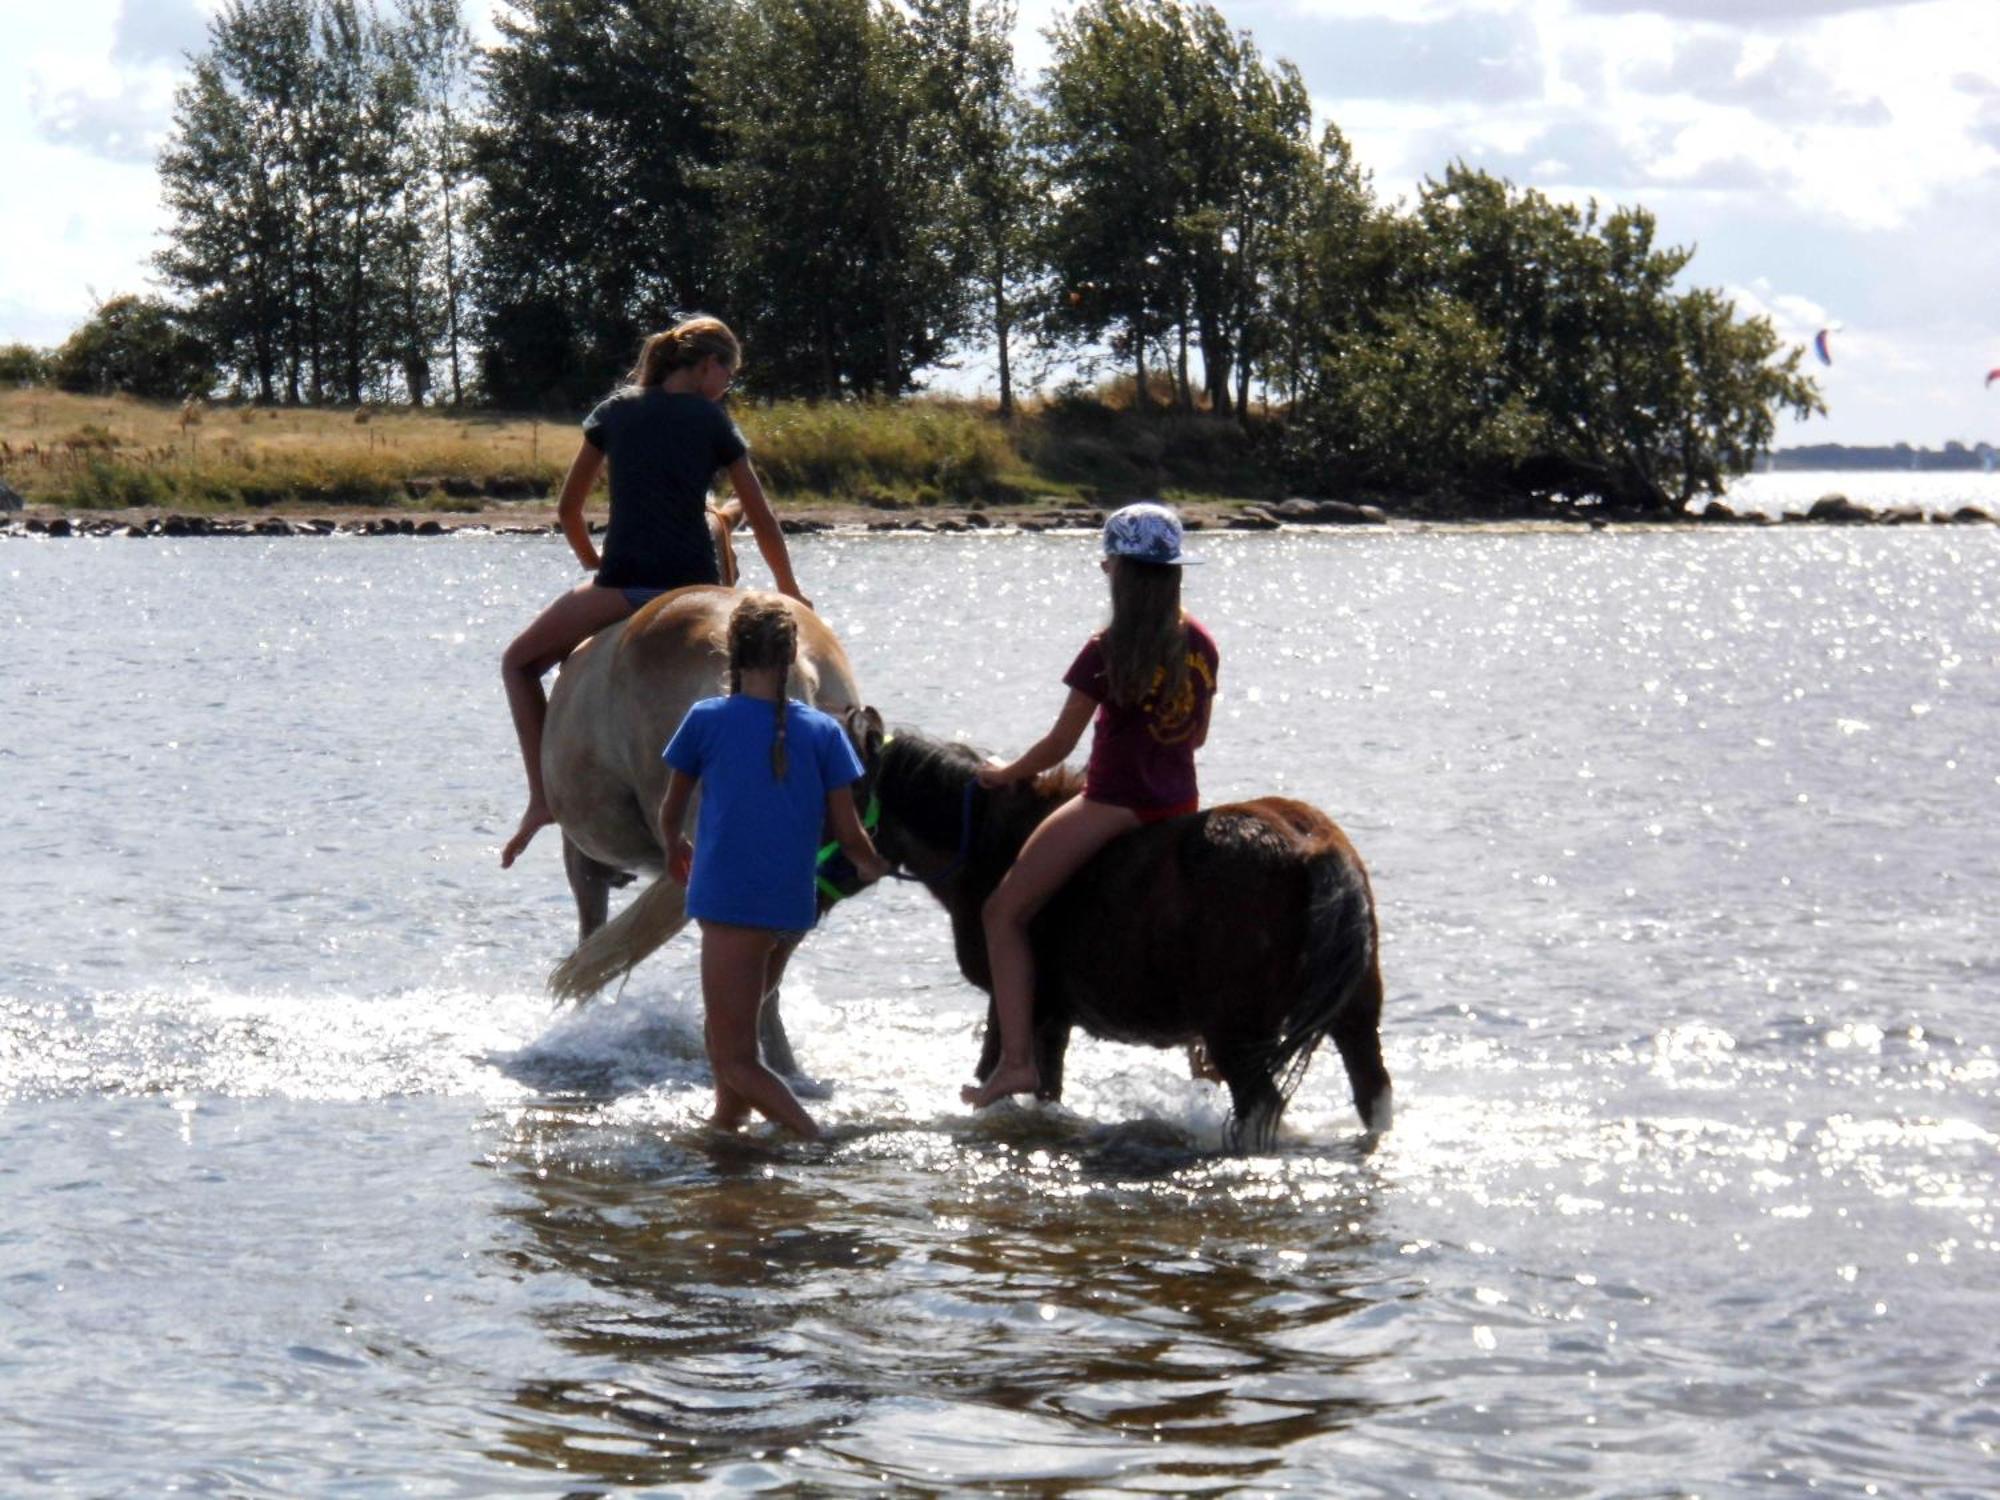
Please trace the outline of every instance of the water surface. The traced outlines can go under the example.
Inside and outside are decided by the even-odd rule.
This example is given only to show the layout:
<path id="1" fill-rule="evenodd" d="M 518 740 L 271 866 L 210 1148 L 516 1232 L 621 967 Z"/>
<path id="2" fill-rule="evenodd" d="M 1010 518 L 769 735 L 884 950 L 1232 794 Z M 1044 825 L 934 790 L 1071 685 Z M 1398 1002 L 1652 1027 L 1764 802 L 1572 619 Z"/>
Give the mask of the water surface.
<path id="1" fill-rule="evenodd" d="M 0 1490 L 84 1494 L 939 1492 L 974 1483 L 1037 1493 L 1984 1494 L 1996 1471 L 1996 959 L 1990 906 L 2000 865 L 2000 536 L 1982 527 L 1754 532 L 1209 536 L 1188 597 L 1223 645 L 1222 697 L 1201 773 L 1210 800 L 1280 790 L 1328 808 L 1371 862 L 1381 907 L 1398 1129 L 1370 1153 L 1329 1058 L 1308 1075 L 1275 1156 L 1222 1157 L 1223 1099 L 1173 1055 L 1079 1041 L 1064 1107 L 962 1111 L 982 1005 L 955 974 L 942 916 L 913 888 L 882 889 L 837 911 L 797 958 L 785 1001 L 802 1056 L 830 1084 L 825 1145 L 708 1135 L 692 941 L 654 958 L 615 999 L 559 1014 L 539 990 L 574 923 L 553 838 L 505 874 L 494 857 L 521 797 L 495 660 L 508 635 L 571 576 L 558 539 L 10 542 L 0 547 L 0 834 L 10 897 L 0 961 Z M 1055 712 L 1062 668 L 1103 607 L 1089 537 L 800 538 L 797 565 L 888 718 L 1018 751 Z"/>

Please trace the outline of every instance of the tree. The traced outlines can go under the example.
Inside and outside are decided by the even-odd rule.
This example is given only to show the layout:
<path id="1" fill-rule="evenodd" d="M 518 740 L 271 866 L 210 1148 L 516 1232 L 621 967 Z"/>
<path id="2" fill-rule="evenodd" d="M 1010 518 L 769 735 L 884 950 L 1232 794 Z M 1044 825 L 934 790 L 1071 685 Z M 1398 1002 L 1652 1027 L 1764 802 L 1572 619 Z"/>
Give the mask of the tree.
<path id="1" fill-rule="evenodd" d="M 1109 341 L 1132 362 L 1137 402 L 1146 403 L 1146 345 L 1170 327 L 1177 300 L 1170 279 L 1175 225 L 1182 208 L 1171 139 L 1161 108 L 1172 35 L 1149 0 L 1089 0 L 1049 32 L 1054 58 L 1042 81 L 1041 140 L 1050 198 L 1040 253 L 1048 274 L 1041 301 L 1043 327 L 1050 337 L 1071 342 Z"/>
<path id="2" fill-rule="evenodd" d="M 428 318 L 419 296 L 429 225 L 413 204 L 423 197 L 426 179 L 410 150 L 418 80 L 404 32 L 362 0 L 227 0 L 210 22 L 209 45 L 177 94 L 173 129 L 158 166 L 171 221 L 168 244 L 155 261 L 169 284 L 187 297 L 189 317 L 233 375 L 264 400 L 365 399 L 403 392 L 419 400 L 428 386 Z"/>
<path id="3" fill-rule="evenodd" d="M 502 43 L 484 58 L 484 116 L 470 134 L 471 161 L 484 190 L 470 218 L 476 263 L 471 282 L 481 338 L 481 374 L 489 398 L 504 404 L 576 406 L 595 399 L 631 364 L 644 334 L 685 312 L 717 305 L 725 255 L 708 174 L 718 160 L 718 140 L 708 114 L 705 60 L 724 24 L 722 5 L 708 0 L 514 0 L 514 10 L 497 18 Z"/>
<path id="4" fill-rule="evenodd" d="M 952 185 L 951 211 L 959 258 L 968 268 L 982 312 L 972 318 L 980 333 L 992 339 L 996 351 L 1000 415 L 1011 419 L 1015 410 L 1011 346 L 1025 284 L 1031 272 L 1037 187 L 1029 148 L 1030 106 L 1017 85 L 1011 39 L 1016 15 L 1013 0 L 914 0 L 912 14 L 925 61 L 932 108 L 942 117 Z"/>
<path id="5" fill-rule="evenodd" d="M 0 383 L 24 385 L 40 384 L 49 380 L 53 357 L 51 353 L 20 342 L 0 346 Z"/>
<path id="6" fill-rule="evenodd" d="M 1415 305 L 1407 288 L 1429 245 L 1412 223 L 1373 204 L 1368 175 L 1359 167 L 1344 136 L 1330 123 L 1323 132 L 1310 170 L 1277 202 L 1264 230 L 1271 238 L 1266 290 L 1255 315 L 1246 325 L 1238 388 L 1247 399 L 1247 378 L 1254 365 L 1265 384 L 1295 403 L 1315 376 L 1324 344 L 1374 325 L 1383 314 Z"/>
<path id="7" fill-rule="evenodd" d="M 715 187 L 731 306 L 741 313 L 752 350 L 751 379 L 759 390 L 834 396 L 847 392 L 897 396 L 911 388 L 916 370 L 939 361 L 969 327 L 965 244 L 955 231 L 952 113 L 940 107 L 922 28 L 937 12 L 910 17 L 884 0 L 745 0 L 734 13 L 705 84 L 724 149 L 708 179 Z"/>
<path id="8" fill-rule="evenodd" d="M 1175 396 L 1184 409 L 1196 404 L 1188 363 L 1190 344 L 1199 344 L 1210 408 L 1226 414 L 1246 402 L 1253 347 L 1267 340 L 1286 245 L 1311 194 L 1317 163 L 1312 141 L 1310 101 L 1301 77 L 1289 64 L 1267 65 L 1247 32 L 1234 31 L 1213 5 L 1181 5 L 1178 0 L 1091 0 L 1052 33 L 1055 57 L 1045 79 L 1042 142 L 1054 199 L 1044 254 L 1053 272 L 1045 319 L 1055 336 L 1079 342 L 1109 337 L 1130 356 L 1143 393 L 1146 346 L 1171 334 Z"/>
<path id="9" fill-rule="evenodd" d="M 95 394 L 118 392 L 155 399 L 181 399 L 209 394 L 217 375 L 211 351 L 170 306 L 156 298 L 123 295 L 108 300 L 54 353 L 50 369 L 54 383 L 63 390 Z"/>
<path id="10" fill-rule="evenodd" d="M 155 260 L 165 279 L 190 298 L 189 317 L 226 366 L 254 384 L 259 400 L 300 399 L 302 347 L 301 148 L 312 43 L 308 0 L 228 0 L 210 21 L 208 52 L 194 59 L 189 79 L 177 90 L 173 128 L 157 165 L 163 197 L 171 217 L 167 246 Z"/>
<path id="11" fill-rule="evenodd" d="M 1692 252 L 1655 247 L 1655 221 L 1643 208 L 1576 208 L 1456 163 L 1423 190 L 1412 216 L 1366 215 L 1352 222 L 1345 259 L 1326 253 L 1331 225 L 1306 235 L 1295 296 L 1309 328 L 1302 353 L 1288 356 L 1297 385 L 1290 438 L 1295 462 L 1308 477 L 1348 475 L 1396 485 L 1588 499 L 1635 512 L 1671 513 L 1745 469 L 1774 433 L 1776 407 L 1804 415 L 1821 409 L 1816 387 L 1798 374 L 1799 350 L 1777 362 L 1780 343 L 1767 321 L 1741 318 L 1719 293 L 1676 291 Z"/>
<path id="12" fill-rule="evenodd" d="M 1500 339 L 1466 304 L 1444 293 L 1433 293 L 1408 310 L 1389 312 L 1374 329 L 1352 329 L 1335 337 L 1320 356 L 1309 393 L 1290 434 L 1308 480 L 1324 486 L 1359 479 L 1409 488 L 1446 481 L 1473 484 L 1510 471 L 1535 453 L 1543 435 L 1539 417 L 1500 374 Z"/>
<path id="13" fill-rule="evenodd" d="M 473 181 L 468 139 L 472 92 L 472 44 L 457 0 L 402 0 L 395 44 L 409 72 L 414 116 L 398 147 L 395 173 L 400 190 L 396 325 L 401 338 L 406 384 L 415 402 L 431 385 L 430 362 L 442 352 L 453 405 L 462 404 L 466 394 L 465 355 L 469 261 L 465 218 Z"/>
<path id="14" fill-rule="evenodd" d="M 1774 433 L 1773 407 L 1784 404 L 1801 416 L 1822 409 L 1814 383 L 1798 375 L 1798 350 L 1782 366 L 1769 364 L 1781 345 L 1766 322 L 1736 322 L 1732 307 L 1713 293 L 1688 302 L 1675 291 L 1693 251 L 1655 246 L 1656 219 L 1643 208 L 1620 208 L 1601 218 L 1595 203 L 1579 209 L 1455 163 L 1421 194 L 1417 215 L 1433 247 L 1429 265 L 1437 286 L 1464 300 L 1499 338 L 1499 369 L 1545 421 L 1547 439 L 1528 476 L 1533 487 L 1572 498 L 1590 496 L 1634 510 L 1677 511 L 1696 492 L 1718 493 L 1728 475 L 1746 470 L 1754 452 L 1744 440 Z"/>

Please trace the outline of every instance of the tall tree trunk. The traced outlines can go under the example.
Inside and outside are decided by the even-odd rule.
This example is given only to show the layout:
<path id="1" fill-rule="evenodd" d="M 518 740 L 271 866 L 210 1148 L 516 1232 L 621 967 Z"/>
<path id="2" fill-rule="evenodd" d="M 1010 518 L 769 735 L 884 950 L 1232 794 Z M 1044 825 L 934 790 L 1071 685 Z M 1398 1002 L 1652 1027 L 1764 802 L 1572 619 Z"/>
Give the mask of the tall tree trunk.
<path id="1" fill-rule="evenodd" d="M 1010 323 L 1005 294 L 1004 273 L 996 273 L 993 279 L 994 323 L 998 353 L 999 409 L 1002 420 L 1011 420 L 1014 415 L 1014 403 L 1012 390 L 1009 343 Z"/>
<path id="2" fill-rule="evenodd" d="M 1180 342 L 1174 363 L 1174 404 L 1186 412 L 1194 411 L 1194 386 L 1188 382 L 1188 320 L 1183 315 L 1176 329 L 1176 337 Z"/>
<path id="3" fill-rule="evenodd" d="M 830 304 L 822 297 L 818 311 L 819 337 L 819 350 L 821 365 L 821 391 L 824 399 L 833 400 L 839 396 L 838 380 Z"/>
<path id="4" fill-rule="evenodd" d="M 453 406 L 463 404 L 459 318 L 459 290 L 454 239 L 453 196 L 450 178 L 447 173 L 443 189 L 443 238 L 448 352 Z"/>
<path id="5" fill-rule="evenodd" d="M 883 397 L 895 398 L 902 391 L 899 303 L 894 294 L 883 298 L 882 330 L 883 342 Z M 876 215 L 878 249 L 885 269 L 897 263 L 888 215 L 879 205 Z"/>
<path id="6" fill-rule="evenodd" d="M 1212 411 L 1219 416 L 1230 416 L 1232 407 L 1230 387 L 1231 358 L 1230 343 L 1213 311 L 1204 311 L 1199 316 L 1199 338 L 1204 367 L 1205 391 Z"/>

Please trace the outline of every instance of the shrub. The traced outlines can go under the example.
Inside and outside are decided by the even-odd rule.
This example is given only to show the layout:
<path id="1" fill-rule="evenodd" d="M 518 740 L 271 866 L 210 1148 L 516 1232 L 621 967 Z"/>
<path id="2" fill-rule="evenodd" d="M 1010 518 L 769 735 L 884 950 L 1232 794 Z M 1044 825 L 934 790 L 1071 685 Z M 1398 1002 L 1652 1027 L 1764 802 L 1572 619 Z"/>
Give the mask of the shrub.
<path id="1" fill-rule="evenodd" d="M 51 359 L 48 353 L 23 343 L 14 343 L 0 347 L 0 383 L 26 385 L 45 383 L 49 379 Z"/>
<path id="2" fill-rule="evenodd" d="M 121 295 L 103 304 L 55 353 L 51 367 L 55 384 L 67 391 L 106 394 L 119 391 L 142 397 L 177 399 L 208 394 L 216 379 L 213 357 L 205 344 L 185 328 L 175 310 L 157 299 Z"/>

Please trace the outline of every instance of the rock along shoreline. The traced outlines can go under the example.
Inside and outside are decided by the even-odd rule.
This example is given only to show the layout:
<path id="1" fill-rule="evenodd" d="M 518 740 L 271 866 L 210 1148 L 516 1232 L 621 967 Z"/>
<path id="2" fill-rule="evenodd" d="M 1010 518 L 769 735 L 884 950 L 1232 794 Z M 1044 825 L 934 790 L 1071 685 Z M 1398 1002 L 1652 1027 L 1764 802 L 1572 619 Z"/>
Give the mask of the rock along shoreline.
<path id="1" fill-rule="evenodd" d="M 1599 513 L 1590 507 L 1546 503 L 1489 514 L 1451 502 L 1431 501 L 1392 511 L 1371 504 L 1301 497 L 1272 502 L 1196 501 L 1179 506 L 1190 531 L 1264 532 L 1307 528 L 1492 529 L 1551 531 L 1812 525 L 1866 526 L 1995 524 L 2000 518 L 1976 505 L 1931 513 L 1913 505 L 1875 510 L 1831 493 L 1805 510 L 1778 515 L 1736 511 L 1718 501 L 1678 517 Z M 476 510 L 420 513 L 376 508 L 334 517 L 319 512 L 185 513 L 169 510 L 71 511 L 0 504 L 0 537 L 166 538 L 443 536 L 458 533 L 509 535 L 560 534 L 552 503 L 542 500 L 489 505 Z M 780 525 L 787 535 L 876 533 L 914 535 L 963 534 L 985 531 L 1047 532 L 1095 529 L 1120 500 L 1089 504 L 935 507 L 890 513 L 863 505 L 803 503 L 795 508 L 780 507 Z"/>

